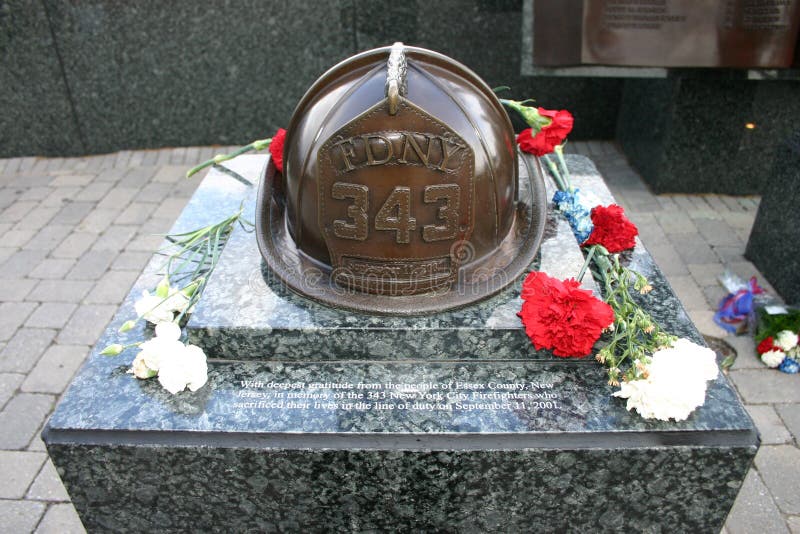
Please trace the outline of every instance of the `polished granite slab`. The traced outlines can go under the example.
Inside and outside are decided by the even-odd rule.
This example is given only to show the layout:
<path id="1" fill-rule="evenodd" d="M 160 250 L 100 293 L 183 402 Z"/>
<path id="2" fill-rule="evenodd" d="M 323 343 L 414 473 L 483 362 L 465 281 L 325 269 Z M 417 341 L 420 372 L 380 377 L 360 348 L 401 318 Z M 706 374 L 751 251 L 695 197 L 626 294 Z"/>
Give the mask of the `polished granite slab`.
<path id="1" fill-rule="evenodd" d="M 209 383 L 198 391 L 170 395 L 154 380 L 138 381 L 126 372 L 136 352 L 130 350 L 113 359 L 98 354 L 107 343 L 129 343 L 152 334 L 145 325 L 120 335 L 117 328 L 134 315 L 133 303 L 143 288 L 152 288 L 163 259 L 156 257 L 148 266 L 60 402 L 42 434 L 48 451 L 87 530 L 100 532 L 195 531 L 399 531 L 422 530 L 478 532 L 546 530 L 719 531 L 759 445 L 756 430 L 724 375 L 709 385 L 707 403 L 683 422 L 646 421 L 625 410 L 624 400 L 611 397 L 603 367 L 591 359 L 577 361 L 519 352 L 500 359 L 470 357 L 471 347 L 462 347 L 463 358 L 430 357 L 400 344 L 395 357 L 330 358 L 328 344 L 296 345 L 308 358 L 272 354 L 271 348 L 248 345 L 236 356 L 209 360 Z M 228 173 L 211 171 L 172 230 L 177 233 L 215 222 L 239 207 L 252 193 L 253 188 Z M 629 260 L 656 282 L 647 307 L 669 330 L 699 340 L 699 336 L 646 251 L 639 246 Z M 570 158 L 578 185 L 610 201 L 601 178 L 587 158 Z M 259 172 L 265 158 L 251 155 L 226 164 L 245 178 Z"/>
<path id="2" fill-rule="evenodd" d="M 414 317 L 392 317 L 364 314 L 336 309 L 299 296 L 287 289 L 265 265 L 257 248 L 255 233 L 238 227 L 230 238 L 223 254 L 187 327 L 189 339 L 204 348 L 211 357 L 229 359 L 331 360 L 344 359 L 373 359 L 402 360 L 412 354 L 419 359 L 552 359 L 548 351 L 536 351 L 521 328 L 517 313 L 521 307 L 519 292 L 522 279 L 492 298 L 458 310 Z M 530 267 L 560 279 L 577 276 L 583 263 L 583 256 L 567 223 L 563 218 L 550 216 L 540 252 Z M 592 162 L 581 155 L 570 158 L 576 186 L 593 192 L 606 204 L 613 200 Z M 254 212 L 255 188 L 246 195 L 246 213 Z M 670 312 L 681 304 L 673 297 L 668 301 L 660 299 L 665 312 Z M 662 276 L 653 268 L 649 268 L 656 281 L 665 284 Z M 596 290 L 592 277 L 585 277 L 584 286 Z M 548 198 L 552 196 L 555 188 L 547 179 Z M 248 174 L 247 178 L 254 182 L 259 180 L 258 174 Z M 689 320 L 684 315 L 676 319 L 684 323 Z M 661 298 L 669 297 L 668 292 L 662 292 Z"/>

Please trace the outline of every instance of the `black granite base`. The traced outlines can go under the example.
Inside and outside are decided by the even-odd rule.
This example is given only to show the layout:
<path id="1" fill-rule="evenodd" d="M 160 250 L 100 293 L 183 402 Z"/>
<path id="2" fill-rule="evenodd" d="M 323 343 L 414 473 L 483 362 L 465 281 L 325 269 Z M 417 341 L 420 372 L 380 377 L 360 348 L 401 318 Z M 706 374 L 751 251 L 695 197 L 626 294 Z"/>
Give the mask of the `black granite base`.
<path id="1" fill-rule="evenodd" d="M 787 303 L 800 303 L 800 260 L 793 244 L 800 242 L 800 194 L 797 189 L 800 184 L 800 129 L 796 131 L 777 147 L 775 162 L 769 171 L 764 174 L 768 177 L 768 184 L 764 189 L 755 221 L 746 247 L 746 256 L 769 281 Z"/>
<path id="2" fill-rule="evenodd" d="M 478 324 L 450 340 L 462 349 L 429 355 L 422 349 L 426 337 L 438 335 L 419 327 L 417 345 L 399 344 L 393 356 L 360 354 L 352 359 L 331 344 L 298 338 L 295 355 L 287 345 L 280 355 L 253 342 L 242 343 L 236 359 L 231 351 L 209 362 L 209 383 L 195 393 L 168 394 L 156 381 L 138 381 L 126 373 L 134 351 L 111 359 L 97 352 L 109 342 L 128 343 L 147 334 L 142 327 L 122 335 L 116 329 L 131 316 L 134 298 L 157 279 L 154 261 L 140 279 L 59 404 L 42 434 L 50 455 L 87 529 L 94 532 L 209 531 L 241 532 L 320 531 L 438 531 L 469 532 L 576 531 L 711 532 L 720 530 L 759 444 L 756 431 L 724 375 L 709 384 L 707 403 L 682 422 L 647 421 L 625 410 L 625 401 L 611 396 L 603 367 L 593 360 L 563 360 L 544 353 L 513 352 L 498 344 L 499 358 L 470 342 L 476 332 L 491 326 Z M 218 172 L 211 172 L 173 229 L 180 232 L 221 219 L 252 193 L 252 189 Z M 644 248 L 626 259 L 651 276 L 657 286 L 649 308 L 668 329 L 700 342 L 700 338 Z M 586 158 L 570 158 L 576 180 L 603 198 L 609 193 Z M 265 158 L 252 155 L 230 162 L 245 177 L 256 178 Z M 263 318 L 251 312 L 242 316 L 242 331 L 261 327 L 260 340 L 270 337 Z M 286 304 L 260 294 L 241 304 L 252 312 L 272 301 L 278 315 Z M 323 309 L 305 309 L 309 330 Z M 340 325 L 325 334 L 335 342 Z"/>

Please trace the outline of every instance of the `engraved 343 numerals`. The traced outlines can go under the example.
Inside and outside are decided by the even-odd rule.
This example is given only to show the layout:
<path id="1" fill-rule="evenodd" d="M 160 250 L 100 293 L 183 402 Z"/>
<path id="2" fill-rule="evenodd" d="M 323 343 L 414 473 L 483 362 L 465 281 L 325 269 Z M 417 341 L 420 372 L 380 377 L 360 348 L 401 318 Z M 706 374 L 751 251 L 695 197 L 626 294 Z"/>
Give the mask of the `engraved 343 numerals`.
<path id="1" fill-rule="evenodd" d="M 422 226 L 422 239 L 426 242 L 430 242 L 456 239 L 460 205 L 460 186 L 456 184 L 437 184 L 425 186 L 423 193 L 423 202 L 427 204 L 439 203 L 436 223 Z M 348 220 L 337 219 L 333 223 L 333 234 L 340 238 L 361 241 L 367 240 L 369 228 L 369 188 L 365 185 L 342 182 L 335 182 L 332 187 L 332 197 L 337 200 L 353 199 L 347 210 Z M 412 233 L 417 227 L 417 220 L 412 216 L 411 187 L 397 186 L 391 192 L 375 215 L 374 230 L 396 231 L 396 242 L 400 244 L 410 243 Z"/>

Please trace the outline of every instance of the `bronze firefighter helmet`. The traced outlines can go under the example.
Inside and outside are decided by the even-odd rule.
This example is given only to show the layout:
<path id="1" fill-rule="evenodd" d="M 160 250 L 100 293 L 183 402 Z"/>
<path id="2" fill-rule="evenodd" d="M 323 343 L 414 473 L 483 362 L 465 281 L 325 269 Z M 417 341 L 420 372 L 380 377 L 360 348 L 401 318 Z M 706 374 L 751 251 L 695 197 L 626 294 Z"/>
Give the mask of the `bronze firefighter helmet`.
<path id="1" fill-rule="evenodd" d="M 270 271 L 297 293 L 339 308 L 390 315 L 425 314 L 463 306 L 499 292 L 525 272 L 538 250 L 545 224 L 546 208 L 542 171 L 537 160 L 525 154 L 518 160 L 514 132 L 506 112 L 490 88 L 465 66 L 439 53 L 400 44 L 364 52 L 339 63 L 319 78 L 300 101 L 287 128 L 282 176 L 269 164 L 260 187 L 257 214 L 257 240 Z"/>

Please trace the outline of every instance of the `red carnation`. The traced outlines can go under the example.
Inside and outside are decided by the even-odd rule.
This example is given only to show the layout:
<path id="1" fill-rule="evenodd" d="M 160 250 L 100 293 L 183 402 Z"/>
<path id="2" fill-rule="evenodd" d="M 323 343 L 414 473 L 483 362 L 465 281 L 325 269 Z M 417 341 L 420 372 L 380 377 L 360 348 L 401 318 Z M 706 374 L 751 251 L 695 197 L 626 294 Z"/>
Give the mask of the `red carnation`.
<path id="1" fill-rule="evenodd" d="M 563 143 L 567 136 L 572 131 L 574 120 L 572 114 L 566 110 L 549 110 L 539 107 L 538 110 L 539 115 L 550 119 L 550 124 L 543 126 L 539 132 L 534 136 L 531 128 L 522 131 L 517 137 L 517 142 L 522 150 L 540 157 L 553 152 L 554 148 Z"/>
<path id="2" fill-rule="evenodd" d="M 268 148 L 273 162 L 278 172 L 283 172 L 283 155 L 284 143 L 287 131 L 283 128 L 279 128 L 273 137 Z"/>
<path id="3" fill-rule="evenodd" d="M 623 208 L 615 204 L 606 207 L 598 206 L 592 209 L 591 217 L 594 227 L 589 237 L 582 245 L 587 246 L 599 244 L 606 248 L 609 252 L 615 253 L 635 247 L 635 238 L 638 234 L 638 228 L 625 216 Z"/>
<path id="4" fill-rule="evenodd" d="M 781 350 L 780 348 L 775 346 L 773 337 L 769 336 L 763 340 L 759 343 L 756 349 L 759 354 L 763 354 L 770 351 L 775 350 Z"/>
<path id="5" fill-rule="evenodd" d="M 569 279 L 562 282 L 543 273 L 534 271 L 529 274 L 523 283 L 521 296 L 524 300 L 522 308 L 518 314 L 521 318 L 527 334 L 537 350 L 550 348 L 557 357 L 582 357 L 588 355 L 603 330 L 612 324 L 614 317 L 612 307 L 598 299 L 589 290 L 581 289 L 577 280 Z"/>

